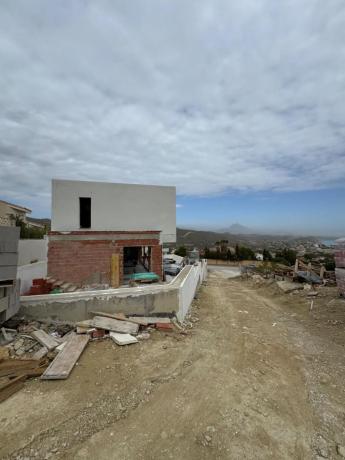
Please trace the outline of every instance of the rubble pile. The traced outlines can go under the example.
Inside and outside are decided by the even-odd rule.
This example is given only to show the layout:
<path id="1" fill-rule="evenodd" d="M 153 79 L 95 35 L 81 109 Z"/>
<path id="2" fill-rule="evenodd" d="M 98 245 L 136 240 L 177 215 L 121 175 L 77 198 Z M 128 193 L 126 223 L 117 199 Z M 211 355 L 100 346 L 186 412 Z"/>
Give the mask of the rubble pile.
<path id="1" fill-rule="evenodd" d="M 111 340 L 119 346 L 136 344 L 143 340 L 148 340 L 154 331 L 185 333 L 185 328 L 191 328 L 198 319 L 194 317 L 188 317 L 184 325 L 180 325 L 175 318 L 126 316 L 122 313 L 114 314 L 102 312 L 92 312 L 92 318 L 72 324 L 52 324 L 36 321 L 28 321 L 22 318 L 11 318 L 0 330 L 0 402 L 23 387 L 25 379 L 33 377 L 39 377 L 44 380 L 57 379 L 67 379 L 89 341 L 106 340 Z"/>

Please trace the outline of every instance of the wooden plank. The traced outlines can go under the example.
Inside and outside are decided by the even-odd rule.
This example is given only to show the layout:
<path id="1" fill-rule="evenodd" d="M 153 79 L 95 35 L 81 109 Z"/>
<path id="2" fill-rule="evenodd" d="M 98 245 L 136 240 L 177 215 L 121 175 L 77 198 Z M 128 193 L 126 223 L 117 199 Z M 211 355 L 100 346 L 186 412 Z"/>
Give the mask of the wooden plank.
<path id="1" fill-rule="evenodd" d="M 111 287 L 114 288 L 118 288 L 120 285 L 120 259 L 119 254 L 112 254 L 111 257 Z"/>
<path id="2" fill-rule="evenodd" d="M 4 401 L 6 399 L 13 394 L 23 388 L 25 379 L 26 379 L 26 375 L 21 375 L 11 380 L 0 387 L 0 402 Z"/>
<path id="3" fill-rule="evenodd" d="M 43 330 L 36 330 L 38 331 L 34 331 L 31 333 L 32 337 L 36 339 L 41 345 L 45 347 L 50 351 L 56 348 L 59 344 L 59 342 L 53 337 L 48 334 Z"/>
<path id="4" fill-rule="evenodd" d="M 94 315 L 116 319 L 122 321 L 126 321 L 134 323 L 140 325 L 145 326 L 148 324 L 145 322 L 141 321 L 134 317 L 128 318 L 122 313 L 116 313 L 112 314 L 106 312 L 94 311 L 89 312 Z"/>
<path id="5" fill-rule="evenodd" d="M 0 362 L 0 377 L 5 376 L 16 374 L 20 373 L 25 374 L 26 372 L 36 368 L 46 366 L 48 362 L 46 359 L 39 361 L 32 359 L 28 360 L 8 359 Z"/>
<path id="6" fill-rule="evenodd" d="M 89 339 L 89 335 L 76 335 L 71 337 L 66 343 L 62 351 L 59 352 L 59 353 L 41 377 L 41 379 L 66 379 L 69 375 L 88 343 Z"/>
<path id="7" fill-rule="evenodd" d="M 110 331 L 124 333 L 132 334 L 136 335 L 140 325 L 129 322 L 100 316 L 95 316 L 92 321 L 92 326 L 96 328 L 103 329 Z"/>

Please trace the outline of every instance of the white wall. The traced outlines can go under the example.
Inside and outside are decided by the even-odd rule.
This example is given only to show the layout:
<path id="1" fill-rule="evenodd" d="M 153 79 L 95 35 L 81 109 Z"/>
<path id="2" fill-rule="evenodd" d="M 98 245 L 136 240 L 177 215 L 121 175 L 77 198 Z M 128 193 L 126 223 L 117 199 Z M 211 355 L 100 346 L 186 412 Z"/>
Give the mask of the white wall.
<path id="1" fill-rule="evenodd" d="M 201 260 L 197 265 L 187 266 L 183 269 L 181 273 L 185 270 L 189 270 L 188 274 L 181 283 L 179 291 L 179 310 L 177 315 L 178 321 L 183 321 L 193 301 L 195 295 L 200 285 L 207 277 L 207 260 Z"/>
<path id="2" fill-rule="evenodd" d="M 176 242 L 176 187 L 118 184 L 96 182 L 57 180 L 53 179 L 52 184 L 52 231 L 75 231 L 80 230 L 79 221 L 79 197 L 91 197 L 91 226 L 90 231 L 126 231 L 157 230 L 162 231 L 161 238 L 162 242 Z"/>
<path id="3" fill-rule="evenodd" d="M 48 238 L 43 239 L 23 239 L 19 240 L 18 249 L 18 265 L 20 266 L 30 264 L 33 260 L 40 261 L 47 261 L 47 250 Z"/>
<path id="4" fill-rule="evenodd" d="M 200 283 L 207 278 L 207 261 L 202 260 L 195 266 L 187 266 L 168 284 L 153 284 L 130 288 L 111 289 L 96 291 L 84 291 L 69 293 L 38 295 L 21 297 L 21 309 L 20 314 L 31 318 L 42 319 L 51 319 L 63 321 L 77 321 L 88 318 L 89 311 L 100 310 L 111 313 L 123 312 L 127 314 L 151 315 L 160 314 L 170 314 L 175 313 L 179 321 L 183 321 L 190 307 Z"/>
<path id="5" fill-rule="evenodd" d="M 21 279 L 20 290 L 21 295 L 27 292 L 30 288 L 32 284 L 32 280 L 38 278 L 45 278 L 47 275 L 47 261 L 43 261 L 34 263 L 18 267 L 17 274 L 17 278 Z"/>

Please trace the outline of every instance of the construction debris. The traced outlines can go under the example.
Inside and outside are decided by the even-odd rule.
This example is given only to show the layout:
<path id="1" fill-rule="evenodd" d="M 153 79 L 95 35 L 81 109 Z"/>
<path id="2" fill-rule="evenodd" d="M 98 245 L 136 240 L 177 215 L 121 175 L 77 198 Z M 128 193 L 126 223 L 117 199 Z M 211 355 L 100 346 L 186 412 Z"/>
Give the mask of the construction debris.
<path id="1" fill-rule="evenodd" d="M 63 349 L 56 357 L 41 377 L 41 379 L 66 379 L 69 375 L 76 363 L 82 353 L 87 345 L 90 338 L 88 335 L 74 335 L 71 339 L 67 341 Z"/>
<path id="2" fill-rule="evenodd" d="M 99 316 L 95 316 L 92 320 L 91 325 L 96 328 L 116 332 L 132 334 L 136 335 L 140 326 L 131 322 L 128 322 L 111 318 L 108 318 Z"/>
<path id="3" fill-rule="evenodd" d="M 37 321 L 27 321 L 13 317 L 7 324 L 12 328 L 2 326 L 1 335 L 4 345 L 0 346 L 0 402 L 4 400 L 22 388 L 27 378 L 40 376 L 42 380 L 61 379 L 67 379 L 89 341 L 110 339 L 120 346 L 133 344 L 150 338 L 150 332 L 156 329 L 164 332 L 176 330 L 180 334 L 184 333 L 184 329 L 176 320 L 165 317 L 127 317 L 122 313 L 93 312 L 94 318 L 77 322 L 74 326 L 69 324 L 49 324 Z"/>
<path id="4" fill-rule="evenodd" d="M 286 293 L 292 292 L 298 290 L 303 290 L 304 288 L 303 284 L 295 283 L 287 281 L 277 281 L 277 284 L 280 289 Z"/>
<path id="5" fill-rule="evenodd" d="M 31 334 L 39 343 L 50 351 L 54 349 L 59 345 L 58 341 L 54 339 L 54 337 L 48 334 L 43 330 L 36 330 L 38 331 L 33 331 Z"/>
<path id="6" fill-rule="evenodd" d="M 171 319 L 170 318 L 162 317 L 140 317 L 142 316 L 135 317 L 131 316 L 127 319 L 130 321 L 136 321 L 141 323 L 142 324 L 147 326 L 147 325 L 159 323 L 171 323 Z"/>
<path id="7" fill-rule="evenodd" d="M 118 333 L 114 332 L 110 332 L 109 335 L 110 337 L 116 344 L 121 346 L 126 345 L 137 343 L 139 343 L 138 342 L 137 338 L 129 334 Z"/>
<path id="8" fill-rule="evenodd" d="M 169 323 L 162 322 L 158 322 L 156 323 L 156 327 L 158 330 L 165 331 L 172 331 L 174 329 L 173 324 Z"/>

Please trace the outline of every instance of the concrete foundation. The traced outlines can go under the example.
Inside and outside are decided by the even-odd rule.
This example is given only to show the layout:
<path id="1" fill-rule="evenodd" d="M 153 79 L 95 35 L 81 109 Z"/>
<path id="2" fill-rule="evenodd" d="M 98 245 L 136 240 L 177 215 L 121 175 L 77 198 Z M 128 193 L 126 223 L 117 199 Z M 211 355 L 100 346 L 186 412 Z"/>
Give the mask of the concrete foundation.
<path id="1" fill-rule="evenodd" d="M 19 314 L 29 319 L 64 321 L 72 322 L 79 321 L 89 318 L 91 311 L 101 311 L 111 313 L 122 312 L 126 314 L 146 316 L 153 315 L 176 315 L 179 320 L 183 320 L 187 313 L 196 291 L 207 275 L 207 261 L 202 261 L 197 265 L 184 267 L 180 273 L 171 283 L 163 285 L 152 285 L 141 287 L 113 289 L 106 290 L 32 296 L 21 296 L 21 308 Z"/>

